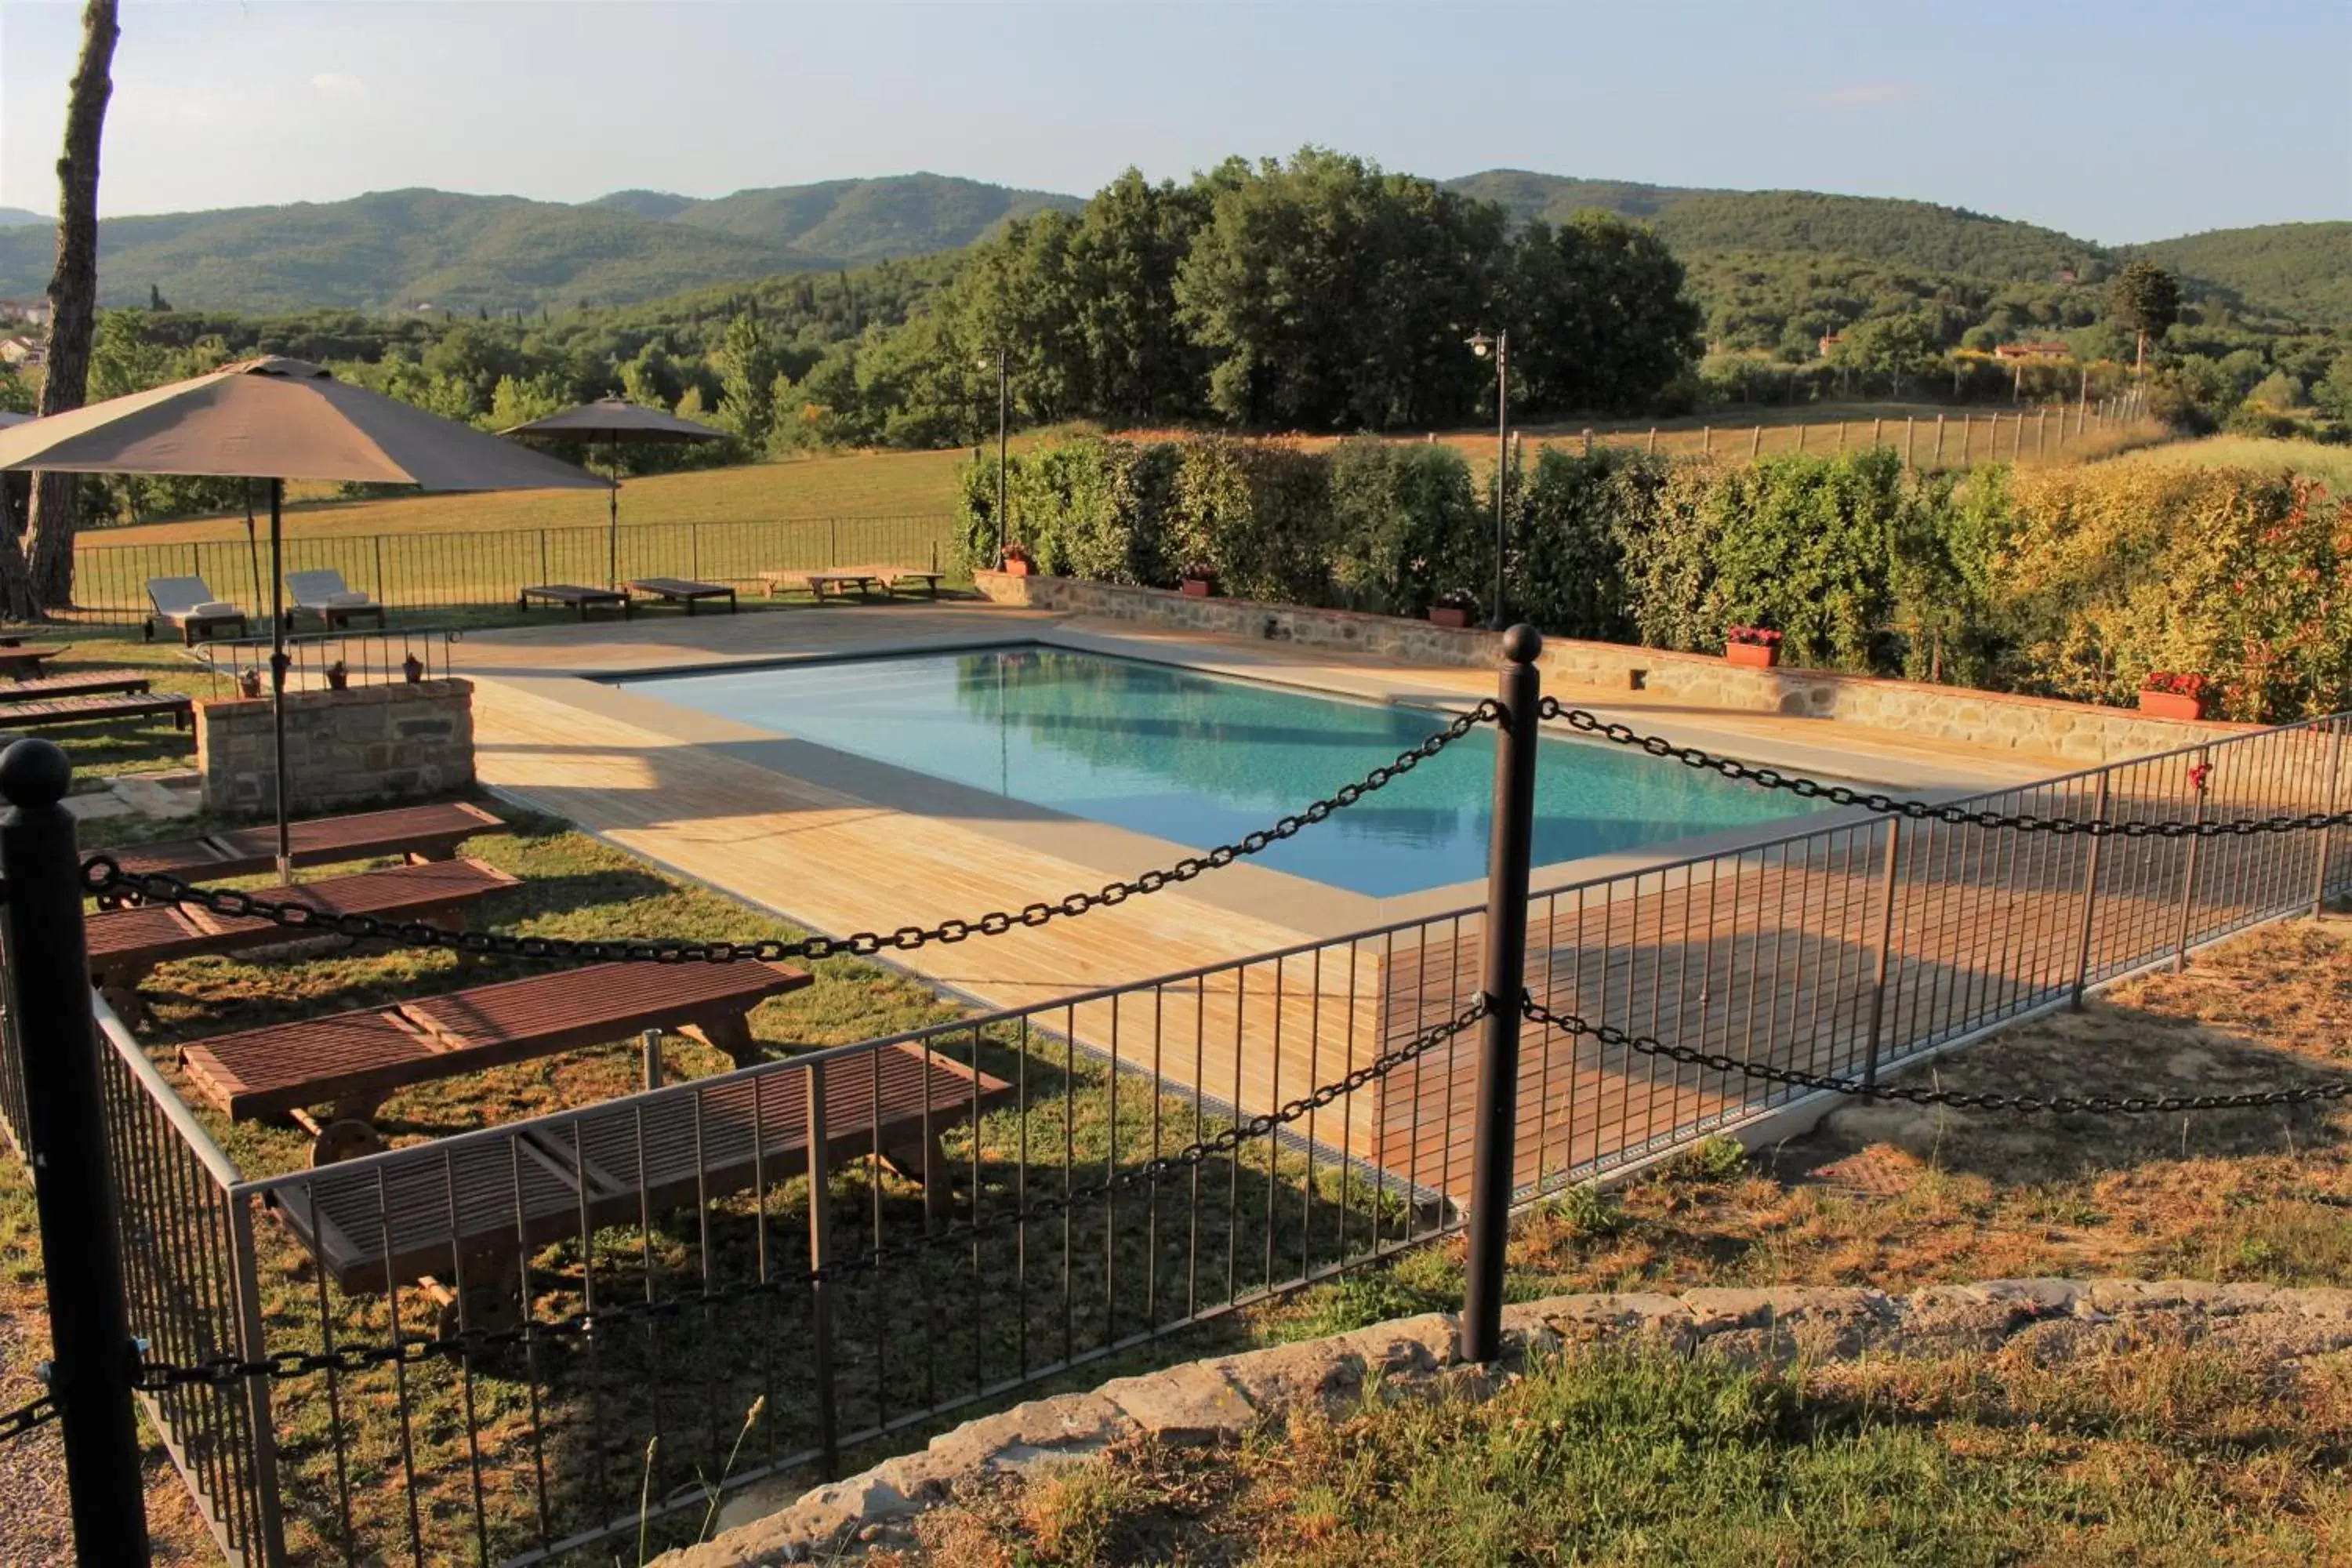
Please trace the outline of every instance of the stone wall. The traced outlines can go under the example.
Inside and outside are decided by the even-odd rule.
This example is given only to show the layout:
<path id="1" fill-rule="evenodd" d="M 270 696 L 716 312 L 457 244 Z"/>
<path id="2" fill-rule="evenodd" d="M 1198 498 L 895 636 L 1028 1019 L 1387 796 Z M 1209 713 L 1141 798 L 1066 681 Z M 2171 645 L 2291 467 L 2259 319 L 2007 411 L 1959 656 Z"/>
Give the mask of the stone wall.
<path id="1" fill-rule="evenodd" d="M 462 678 L 349 689 L 290 691 L 286 696 L 290 811 L 298 815 L 435 795 L 471 785 L 475 778 L 472 686 Z M 197 763 L 205 807 L 230 815 L 259 815 L 274 810 L 274 730 L 268 699 L 199 701 L 195 706 Z"/>
<path id="2" fill-rule="evenodd" d="M 1340 1415 L 1367 1399 L 1482 1398 L 1525 1373 L 1530 1360 L 1587 1342 L 1647 1340 L 1687 1355 L 1704 1350 L 1752 1365 L 1813 1358 L 1989 1356 L 2013 1350 L 2039 1363 L 2115 1355 L 2150 1342 L 2212 1342 L 2282 1366 L 2352 1349 L 2352 1290 L 2169 1280 L 2032 1279 L 1925 1287 L 1901 1297 L 1865 1288 L 1780 1287 L 1557 1297 L 1506 1308 L 1501 1359 L 1488 1366 L 1465 1360 L 1455 1316 L 1439 1313 L 1115 1380 L 1094 1391 L 1035 1400 L 933 1437 L 928 1447 L 803 1494 L 786 1481 L 751 1488 L 721 1510 L 719 1537 L 657 1558 L 655 1568 L 762 1568 L 784 1563 L 858 1561 L 863 1548 L 904 1546 L 913 1517 L 992 1477 L 1086 1459 L 1117 1441 L 1145 1436 L 1179 1446 L 1223 1443 L 1300 1408 Z"/>
<path id="3" fill-rule="evenodd" d="M 1825 671 L 1733 667 L 1719 657 L 1567 639 L 1548 639 L 1540 663 L 1549 691 L 1574 686 L 1606 692 L 1635 692 L 1675 706 L 1780 713 L 1818 718 L 2089 766 L 2178 748 L 2243 731 L 2249 726 L 2155 720 L 2129 710 Z M 1442 628 L 1422 620 L 1212 597 L 1057 577 L 980 573 L 979 588 L 996 602 L 1222 637 L 1351 650 L 1409 663 L 1491 668 L 1498 659 L 1495 633 Z"/>

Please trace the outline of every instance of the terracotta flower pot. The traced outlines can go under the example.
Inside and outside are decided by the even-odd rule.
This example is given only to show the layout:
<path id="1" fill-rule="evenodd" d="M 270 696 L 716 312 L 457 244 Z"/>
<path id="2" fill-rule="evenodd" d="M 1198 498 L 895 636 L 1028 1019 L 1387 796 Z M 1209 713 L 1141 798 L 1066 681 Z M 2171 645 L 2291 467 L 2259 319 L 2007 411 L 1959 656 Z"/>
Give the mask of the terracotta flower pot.
<path id="1" fill-rule="evenodd" d="M 348 671 L 341 667 L 330 667 L 325 673 L 331 689 L 342 690 L 347 689 L 349 678 Z"/>
<path id="2" fill-rule="evenodd" d="M 240 695 L 247 700 L 258 700 L 262 694 L 262 684 L 259 670 L 247 670 L 238 675 L 237 683 Z"/>
<path id="3" fill-rule="evenodd" d="M 404 658 L 403 667 L 406 683 L 415 684 L 421 683 L 426 671 L 424 662 L 413 654 Z"/>
<path id="4" fill-rule="evenodd" d="M 2143 689 L 2138 694 L 2137 702 L 2138 710 L 2154 718 L 2179 721 L 2198 721 L 2206 717 L 2204 700 L 2200 697 L 2164 691 Z"/>
<path id="5" fill-rule="evenodd" d="M 1181 592 L 1187 596 L 1204 597 L 1214 595 L 1216 584 L 1213 578 L 1182 578 L 1180 583 Z"/>
<path id="6" fill-rule="evenodd" d="M 1427 618 L 1435 626 L 1457 629 L 1466 628 L 1469 624 L 1470 610 L 1457 606 L 1432 606 Z"/>
<path id="7" fill-rule="evenodd" d="M 1008 558 L 1003 563 L 1002 570 L 1005 574 L 1016 576 L 1026 576 L 1035 574 L 1035 567 L 1033 562 L 1021 559 Z"/>
<path id="8" fill-rule="evenodd" d="M 1776 644 L 1770 645 L 1752 643 L 1728 643 L 1726 647 L 1725 656 L 1727 662 L 1734 666 L 1761 668 L 1777 667 L 1780 647 Z"/>

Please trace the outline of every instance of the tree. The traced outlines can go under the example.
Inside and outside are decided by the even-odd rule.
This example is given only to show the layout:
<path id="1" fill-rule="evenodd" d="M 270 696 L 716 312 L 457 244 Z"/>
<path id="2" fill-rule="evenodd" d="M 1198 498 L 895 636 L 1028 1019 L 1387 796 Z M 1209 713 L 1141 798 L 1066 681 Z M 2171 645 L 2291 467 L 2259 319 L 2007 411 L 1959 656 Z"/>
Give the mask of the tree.
<path id="1" fill-rule="evenodd" d="M 149 310 L 155 312 L 167 312 L 173 310 L 173 306 L 161 293 L 158 286 L 151 282 Z"/>
<path id="2" fill-rule="evenodd" d="M 1602 211 L 1580 211 L 1556 230 L 1542 222 L 1531 223 L 1512 246 L 1496 316 L 1510 329 L 1514 395 L 1529 416 L 1572 410 L 1625 414 L 1654 406 L 1669 384 L 1696 362 L 1701 313 L 1684 292 L 1685 270 L 1653 231 Z"/>
<path id="3" fill-rule="evenodd" d="M 119 32 L 116 0 L 88 0 L 83 17 L 83 42 L 69 92 L 62 155 L 58 163 L 60 194 L 55 267 L 47 292 L 52 318 L 38 413 L 45 417 L 79 407 L 84 403 L 94 329 L 97 284 L 97 200 L 104 114 L 111 89 L 110 68 Z M 78 479 L 72 474 L 40 473 L 36 478 L 22 551 L 15 536 L 0 530 L 0 613 L 13 619 L 43 619 L 47 609 L 70 604 Z"/>
<path id="4" fill-rule="evenodd" d="M 2179 318 L 2179 286 L 2174 275 L 2154 262 L 2137 260 L 2127 265 L 2110 288 L 2110 312 L 2136 334 L 2137 345 L 2135 374 L 2144 370 L 2147 341 L 2151 334 L 2161 334 Z"/>
<path id="5" fill-rule="evenodd" d="M 768 331 L 753 315 L 743 313 L 731 318 L 713 358 L 720 386 L 716 422 L 737 437 L 748 452 L 756 454 L 763 450 L 773 423 L 772 389 L 779 369 Z"/>

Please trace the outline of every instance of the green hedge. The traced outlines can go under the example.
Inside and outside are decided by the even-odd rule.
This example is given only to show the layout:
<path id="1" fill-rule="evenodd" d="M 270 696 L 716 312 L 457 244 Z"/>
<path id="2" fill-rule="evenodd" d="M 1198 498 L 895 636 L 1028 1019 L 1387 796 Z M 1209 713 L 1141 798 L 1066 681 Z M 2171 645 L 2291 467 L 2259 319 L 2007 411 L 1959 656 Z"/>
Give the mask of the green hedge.
<path id="1" fill-rule="evenodd" d="M 1607 447 L 1583 455 L 1547 447 L 1510 478 L 1507 570 L 1513 611 L 1553 635 L 1718 653 L 1726 626 L 1750 623 L 1783 631 L 1785 662 L 2127 704 L 2151 669 L 2195 670 L 2217 680 L 2226 717 L 2276 721 L 2352 707 L 2352 509 L 2307 483 L 2279 474 L 2116 465 L 2021 471 L 1984 464 L 1963 477 L 1906 473 L 1890 448 L 1745 462 L 1661 458 Z M 1193 560 L 1215 569 L 1223 594 L 1419 616 L 1440 592 L 1465 589 L 1485 605 L 1493 576 L 1494 503 L 1454 447 L 1362 438 L 1312 451 L 1283 441 L 1213 438 L 1169 442 L 1076 440 L 1015 458 L 1008 480 L 1013 528 L 1046 572 L 1167 588 Z M 995 468 L 982 461 L 965 472 L 962 531 L 968 550 L 994 537 Z"/>

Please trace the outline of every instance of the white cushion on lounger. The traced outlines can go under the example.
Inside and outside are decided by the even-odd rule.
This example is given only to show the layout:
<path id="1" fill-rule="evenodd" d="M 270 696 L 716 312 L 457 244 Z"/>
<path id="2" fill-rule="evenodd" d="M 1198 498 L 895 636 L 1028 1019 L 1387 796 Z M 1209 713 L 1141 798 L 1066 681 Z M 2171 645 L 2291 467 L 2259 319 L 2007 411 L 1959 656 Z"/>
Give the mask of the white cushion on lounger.
<path id="1" fill-rule="evenodd" d="M 186 618 L 194 619 L 229 618 L 241 616 L 242 612 L 234 604 L 218 601 L 206 601 L 195 605 L 181 614 Z"/>
<path id="2" fill-rule="evenodd" d="M 373 603 L 367 593 L 353 591 L 329 594 L 323 601 L 328 607 L 351 607 L 364 606 Z"/>

